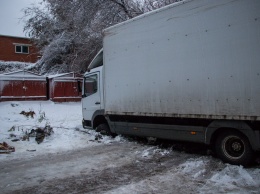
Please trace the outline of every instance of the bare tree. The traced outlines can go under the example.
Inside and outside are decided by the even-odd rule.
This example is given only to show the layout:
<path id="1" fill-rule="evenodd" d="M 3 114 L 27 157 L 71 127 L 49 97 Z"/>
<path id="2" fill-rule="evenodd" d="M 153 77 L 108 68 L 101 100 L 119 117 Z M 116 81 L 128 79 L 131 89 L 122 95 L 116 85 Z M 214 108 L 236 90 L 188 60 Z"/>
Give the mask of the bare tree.
<path id="1" fill-rule="evenodd" d="M 25 11 L 25 15 L 30 17 L 25 28 L 29 34 L 30 37 L 33 38 L 37 45 L 40 49 L 42 54 L 42 58 L 39 62 L 39 69 L 41 73 L 50 72 L 54 69 L 58 72 L 71 71 L 80 71 L 87 62 L 89 62 L 88 59 L 93 57 L 93 50 L 98 50 L 101 46 L 101 33 L 95 31 L 92 24 L 99 9 L 98 10 L 99 5 L 93 1 L 84 1 L 80 0 L 76 1 L 58 0 L 45 0 L 45 11 L 40 10 L 38 7 L 28 8 Z M 60 68 L 53 67 L 58 65 Z"/>
<path id="2" fill-rule="evenodd" d="M 166 5 L 176 1 L 170 0 L 165 1 L 161 0 L 145 0 L 141 1 L 135 0 L 61 0 L 43 0 L 43 8 L 35 7 L 30 7 L 24 10 L 26 21 L 25 30 L 34 41 L 40 49 L 42 57 L 37 66 L 39 73 L 58 73 L 72 71 L 82 72 L 85 71 L 88 65 L 98 50 L 100 50 L 102 46 L 102 30 L 107 27 L 126 20 L 130 19 L 146 12 Z"/>

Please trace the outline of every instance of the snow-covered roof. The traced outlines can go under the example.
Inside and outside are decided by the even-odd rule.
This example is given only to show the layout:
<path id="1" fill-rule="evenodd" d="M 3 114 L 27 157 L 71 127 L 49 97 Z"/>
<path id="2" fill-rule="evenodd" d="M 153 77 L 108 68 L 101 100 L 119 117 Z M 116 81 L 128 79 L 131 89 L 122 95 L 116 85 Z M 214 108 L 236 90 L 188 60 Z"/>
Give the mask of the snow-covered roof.
<path id="1" fill-rule="evenodd" d="M 20 70 L 18 71 L 2 74 L 0 74 L 0 80 L 46 80 L 46 77 L 29 71 L 24 70 Z"/>
<path id="2" fill-rule="evenodd" d="M 2 74 L 2 75 L 7 76 L 35 76 L 33 77 L 37 76 L 41 76 L 41 75 L 28 71 L 24 70 L 20 70 L 18 71 L 7 73 Z"/>
<path id="3" fill-rule="evenodd" d="M 83 75 L 73 72 L 68 73 L 58 74 L 47 76 L 49 79 L 56 78 L 81 78 L 82 76 Z"/>
<path id="4" fill-rule="evenodd" d="M 30 38 L 29 37 L 17 36 L 8 35 L 0 34 L 1 37 L 8 37 L 13 38 L 26 39 L 30 40 Z"/>

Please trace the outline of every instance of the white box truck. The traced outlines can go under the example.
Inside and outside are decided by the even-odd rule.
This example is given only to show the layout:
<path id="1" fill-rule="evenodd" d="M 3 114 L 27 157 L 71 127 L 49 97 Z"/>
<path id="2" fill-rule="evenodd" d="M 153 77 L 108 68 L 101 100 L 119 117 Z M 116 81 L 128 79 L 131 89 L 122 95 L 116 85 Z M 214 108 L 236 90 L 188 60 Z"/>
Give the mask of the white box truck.
<path id="1" fill-rule="evenodd" d="M 225 162 L 247 165 L 252 161 L 256 151 L 260 151 L 260 0 L 185 0 L 137 17 L 104 30 L 103 48 L 92 61 L 84 77 L 82 101 L 83 111 L 83 126 L 110 133 L 123 134 L 202 143 L 212 146 L 215 150 L 217 155 Z"/>

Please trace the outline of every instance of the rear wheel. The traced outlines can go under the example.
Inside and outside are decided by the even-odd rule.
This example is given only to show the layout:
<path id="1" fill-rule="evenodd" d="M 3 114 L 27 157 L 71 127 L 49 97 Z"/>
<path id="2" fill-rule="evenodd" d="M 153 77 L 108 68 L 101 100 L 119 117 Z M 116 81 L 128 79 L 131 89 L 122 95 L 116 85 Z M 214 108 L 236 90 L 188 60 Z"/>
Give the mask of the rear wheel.
<path id="1" fill-rule="evenodd" d="M 242 134 L 238 132 L 234 131 L 227 131 L 220 134 L 217 139 L 215 145 L 216 152 L 219 158 L 220 158 L 225 162 L 227 162 L 231 164 L 240 165 L 248 165 L 252 162 L 253 158 L 253 151 L 249 142 L 247 138 Z"/>

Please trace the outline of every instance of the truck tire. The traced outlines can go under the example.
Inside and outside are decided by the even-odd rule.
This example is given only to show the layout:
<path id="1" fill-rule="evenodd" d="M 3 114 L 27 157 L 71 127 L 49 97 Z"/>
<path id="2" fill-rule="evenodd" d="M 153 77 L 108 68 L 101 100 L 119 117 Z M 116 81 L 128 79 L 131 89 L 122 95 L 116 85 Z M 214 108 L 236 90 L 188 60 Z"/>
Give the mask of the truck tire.
<path id="1" fill-rule="evenodd" d="M 216 154 L 217 154 L 219 158 L 228 163 L 238 165 L 242 165 L 246 166 L 250 164 L 252 162 L 254 153 L 248 140 L 244 135 L 236 131 L 227 131 L 222 133 L 217 137 L 217 139 L 215 145 Z"/>
<path id="2" fill-rule="evenodd" d="M 103 123 L 104 124 L 99 124 L 96 129 L 96 131 L 101 133 L 103 135 L 113 136 L 113 132 L 112 134 L 109 127 L 107 124 Z"/>

